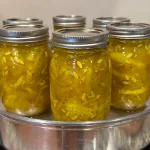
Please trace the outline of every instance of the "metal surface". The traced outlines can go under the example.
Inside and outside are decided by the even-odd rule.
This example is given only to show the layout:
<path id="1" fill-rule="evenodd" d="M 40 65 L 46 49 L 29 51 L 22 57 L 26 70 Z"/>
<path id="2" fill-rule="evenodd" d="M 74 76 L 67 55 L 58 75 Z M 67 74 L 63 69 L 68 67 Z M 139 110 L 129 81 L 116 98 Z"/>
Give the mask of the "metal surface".
<path id="1" fill-rule="evenodd" d="M 150 150 L 150 143 L 142 149 L 140 150 Z"/>
<path id="2" fill-rule="evenodd" d="M 83 122 L 61 122 L 53 121 L 50 111 L 40 116 L 36 116 L 35 118 L 28 118 L 20 116 L 6 112 L 1 102 L 0 105 L 0 129 L 1 133 L 2 141 L 5 147 L 9 150 L 138 150 L 146 146 L 150 141 L 150 98 L 144 109 L 138 112 L 124 112 L 117 110 L 111 110 L 108 120 L 103 121 Z"/>
<path id="3" fill-rule="evenodd" d="M 48 27 L 42 25 L 26 24 L 22 24 L 20 25 L 10 25 L 2 27 L 0 27 L 0 41 L 4 41 L 18 43 L 33 42 L 45 40 L 49 38 Z"/>
<path id="4" fill-rule="evenodd" d="M 72 27 L 80 26 L 84 26 L 86 23 L 86 18 L 83 16 L 71 15 L 67 16 L 63 15 L 61 15 L 53 17 L 53 22 L 54 26 L 63 26 L 66 27 L 64 26 L 69 27 L 71 26 Z"/>
<path id="5" fill-rule="evenodd" d="M 54 31 L 53 34 L 53 44 L 54 46 L 66 48 L 71 49 L 87 49 L 94 48 L 99 47 L 97 48 L 105 47 L 107 46 L 108 40 L 108 32 L 103 30 L 94 29 L 82 28 L 66 28 L 68 29 L 63 29 Z"/>
<path id="6" fill-rule="evenodd" d="M 107 24 L 107 29 L 109 32 L 109 36 L 111 37 L 125 39 L 143 39 L 150 38 L 150 26 L 149 24 L 141 23 L 125 23 L 121 22 L 123 23 L 116 23 L 108 25 Z"/>
<path id="7" fill-rule="evenodd" d="M 93 19 L 93 28 L 107 28 L 105 27 L 109 24 L 123 22 L 130 22 L 130 19 L 129 18 L 121 17 L 99 17 L 95 19 Z"/>
<path id="8" fill-rule="evenodd" d="M 7 25 L 12 25 L 25 24 L 43 24 L 43 21 L 39 19 L 35 18 L 8 18 L 10 19 L 3 20 L 3 24 L 4 26 Z"/>

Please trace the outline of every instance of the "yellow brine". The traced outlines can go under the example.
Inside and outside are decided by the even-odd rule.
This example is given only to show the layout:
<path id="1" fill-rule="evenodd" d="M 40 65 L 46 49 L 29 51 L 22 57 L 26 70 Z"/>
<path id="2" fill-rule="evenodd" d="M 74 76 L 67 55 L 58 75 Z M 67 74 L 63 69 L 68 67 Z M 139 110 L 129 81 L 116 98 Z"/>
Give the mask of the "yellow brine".
<path id="1" fill-rule="evenodd" d="M 95 48 L 88 47 L 75 49 L 66 46 L 66 49 L 62 44 L 62 47 L 58 47 L 57 44 L 53 47 L 55 53 L 52 58 L 50 66 L 50 78 L 51 86 L 50 84 L 51 102 L 51 106 L 54 117 L 55 120 L 64 121 L 80 121 L 101 120 L 106 119 L 108 115 L 110 107 L 111 75 L 111 66 L 109 56 L 106 47 L 106 43 L 103 48 L 99 47 Z M 71 34 L 71 38 L 76 32 L 77 37 L 75 38 L 80 39 L 80 33 L 84 35 L 86 31 L 90 35 L 93 30 L 82 29 L 78 29 L 74 30 L 65 29 L 67 35 Z M 102 33 L 94 30 L 96 36 L 101 36 Z M 78 47 L 78 43 L 74 43 L 74 47 Z M 55 32 L 54 34 L 54 45 L 55 45 Z M 82 46 L 82 39 L 80 45 Z"/>
<path id="2" fill-rule="evenodd" d="M 23 42 L 20 42 L 20 38 L 15 37 L 13 42 L 2 42 L 1 40 L 0 46 L 1 44 L 0 51 L 0 56 L 1 58 L 0 63 L 2 94 L 2 101 L 7 111 L 19 114 L 20 115 L 29 116 L 36 115 L 41 113 L 49 108 L 49 60 L 48 47 L 48 43 L 47 39 L 42 41 L 43 37 L 42 36 L 41 41 L 36 42 L 37 39 L 31 40 L 33 41 L 28 43 L 29 39 L 27 39 Z M 29 31 L 24 31 L 18 25 L 16 31 L 20 30 L 20 32 L 26 32 L 30 35 Z M 29 25 L 25 25 L 26 28 L 30 30 L 34 30 L 34 25 L 31 29 Z M 9 33 L 11 29 L 5 29 Z M 43 27 L 41 30 L 48 30 Z M 9 36 L 7 41 L 10 41 Z"/>
<path id="3" fill-rule="evenodd" d="M 143 39 L 142 34 L 140 39 L 136 39 L 133 37 L 131 32 L 130 39 L 126 38 L 124 39 L 123 37 L 117 38 L 113 37 L 113 33 L 112 35 L 110 34 L 109 46 L 111 62 L 112 62 L 112 106 L 113 106 L 120 109 L 127 110 L 136 110 L 141 108 L 144 106 L 150 95 L 150 48 L 149 43 L 150 45 L 150 39 L 144 38 Z M 140 37 L 140 32 L 136 34 Z M 134 26 L 130 26 L 130 28 L 134 28 Z M 110 32 L 111 34 L 111 29 Z"/>

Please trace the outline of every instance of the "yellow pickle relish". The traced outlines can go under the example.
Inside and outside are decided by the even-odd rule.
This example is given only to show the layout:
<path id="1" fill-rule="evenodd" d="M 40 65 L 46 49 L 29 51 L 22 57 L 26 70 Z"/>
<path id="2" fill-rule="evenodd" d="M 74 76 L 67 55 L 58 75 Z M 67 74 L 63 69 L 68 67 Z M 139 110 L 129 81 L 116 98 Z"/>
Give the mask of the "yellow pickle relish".
<path id="1" fill-rule="evenodd" d="M 143 107 L 147 101 L 150 95 L 150 27 L 148 24 L 136 23 L 138 24 L 132 23 L 115 23 L 117 24 L 108 25 L 107 28 L 108 29 L 110 34 L 109 45 L 110 56 L 112 64 L 112 106 L 119 109 L 126 110 L 135 110 L 139 109 Z"/>
<path id="2" fill-rule="evenodd" d="M 93 19 L 93 28 L 99 28 L 106 29 L 106 26 L 110 24 L 122 22 L 130 22 L 130 19 L 129 18 L 121 17 L 100 17 Z"/>
<path id="3" fill-rule="evenodd" d="M 48 45 L 48 39 L 49 37 L 48 32 L 48 28 L 42 25 L 35 25 L 32 24 L 28 25 L 11 25 L 0 28 L 0 58 L 1 56 L 0 64 L 0 68 L 2 96 L 2 101 L 7 111 L 21 115 L 26 116 L 30 116 L 37 115 L 43 112 L 48 109 L 49 105 L 49 75 L 49 68 Z"/>
<path id="4" fill-rule="evenodd" d="M 66 28 L 74 28 L 85 27 L 86 23 L 86 18 L 84 16 L 70 15 L 65 16 L 67 15 L 59 15 L 54 17 L 53 18 L 53 22 L 54 30 L 56 30 Z"/>
<path id="5" fill-rule="evenodd" d="M 75 28 L 73 29 L 64 29 L 58 30 L 53 32 L 54 43 L 53 44 L 53 48 L 55 52 L 53 56 L 50 65 L 50 92 L 51 106 L 53 114 L 55 120 L 60 121 L 80 121 L 101 120 L 106 119 L 108 115 L 110 108 L 111 82 L 111 68 L 110 59 L 107 50 L 108 31 L 107 33 L 102 30 L 98 30 L 83 28 Z"/>

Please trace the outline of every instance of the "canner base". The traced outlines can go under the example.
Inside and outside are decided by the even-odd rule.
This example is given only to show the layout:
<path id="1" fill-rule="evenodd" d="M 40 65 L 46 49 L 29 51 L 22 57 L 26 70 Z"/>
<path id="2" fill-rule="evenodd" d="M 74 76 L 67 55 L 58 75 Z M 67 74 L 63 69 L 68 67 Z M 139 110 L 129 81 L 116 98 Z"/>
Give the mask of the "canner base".
<path id="1" fill-rule="evenodd" d="M 7 149 L 16 150 L 119 150 L 117 149 L 126 150 L 138 150 L 144 147 L 150 143 L 150 134 L 149 130 L 150 126 L 150 99 L 149 99 L 144 109 L 136 112 L 121 112 L 117 110 L 112 109 L 108 119 L 104 121 L 84 122 L 63 122 L 53 121 L 53 117 L 51 115 L 50 111 L 40 116 L 36 116 L 35 118 L 29 118 L 16 115 L 5 111 L 4 107 L 2 103 L 0 103 L 0 126 L 1 136 L 3 144 Z"/>

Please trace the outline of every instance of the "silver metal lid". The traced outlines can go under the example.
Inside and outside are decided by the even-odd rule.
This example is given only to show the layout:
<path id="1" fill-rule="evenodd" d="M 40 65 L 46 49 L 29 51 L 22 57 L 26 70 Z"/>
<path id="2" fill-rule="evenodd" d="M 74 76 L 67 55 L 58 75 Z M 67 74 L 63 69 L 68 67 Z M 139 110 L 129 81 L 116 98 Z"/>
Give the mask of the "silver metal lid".
<path id="1" fill-rule="evenodd" d="M 70 49 L 84 49 L 99 48 L 106 47 L 108 42 L 108 32 L 103 30 L 97 29 L 79 28 L 66 28 L 68 29 L 64 29 L 58 30 L 53 32 L 53 45 L 59 47 Z"/>
<path id="2" fill-rule="evenodd" d="M 105 27 L 109 24 L 123 22 L 130 22 L 130 19 L 122 17 L 98 17 L 100 18 L 93 19 L 93 28 L 107 28 Z"/>
<path id="3" fill-rule="evenodd" d="M 7 25 L 12 25 L 25 24 L 43 24 L 43 21 L 39 19 L 35 18 L 8 18 L 10 19 L 3 20 L 3 24 L 4 26 Z"/>
<path id="4" fill-rule="evenodd" d="M 112 37 L 126 39 L 141 39 L 150 38 L 150 26 L 149 24 L 141 23 L 114 23 L 116 24 L 112 24 L 107 26 L 107 30 L 109 31 L 109 36 Z"/>
<path id="5" fill-rule="evenodd" d="M 71 15 L 67 16 L 63 15 L 61 15 L 53 17 L 53 22 L 54 26 L 60 26 L 69 27 L 69 26 L 73 27 L 80 26 L 84 26 L 86 23 L 86 18 L 83 16 Z"/>
<path id="6" fill-rule="evenodd" d="M 49 38 L 48 27 L 42 25 L 26 24 L 22 24 L 20 25 L 10 25 L 2 27 L 0 27 L 0 41 L 4 41 L 9 42 L 19 43 L 32 42 L 41 41 L 45 40 Z"/>

